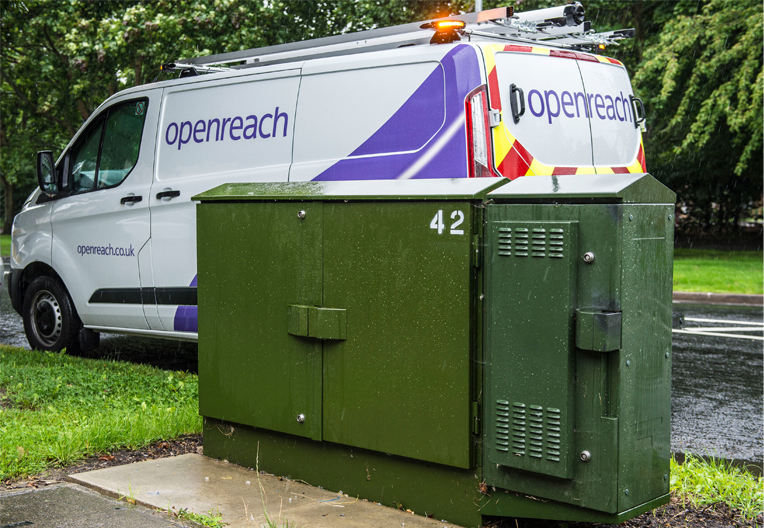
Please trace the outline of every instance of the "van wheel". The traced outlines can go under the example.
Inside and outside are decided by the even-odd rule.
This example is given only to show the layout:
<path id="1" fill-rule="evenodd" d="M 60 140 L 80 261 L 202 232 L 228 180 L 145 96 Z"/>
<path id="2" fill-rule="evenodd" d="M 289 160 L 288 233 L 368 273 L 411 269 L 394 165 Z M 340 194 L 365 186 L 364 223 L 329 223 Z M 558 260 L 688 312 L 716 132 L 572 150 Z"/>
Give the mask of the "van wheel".
<path id="1" fill-rule="evenodd" d="M 46 276 L 40 276 L 33 280 L 25 292 L 23 307 L 23 319 L 25 332 L 29 343 L 32 349 L 58 352 L 65 348 L 72 350 L 78 349 L 78 333 L 82 325 L 74 309 L 68 294 L 61 283 L 56 279 Z"/>

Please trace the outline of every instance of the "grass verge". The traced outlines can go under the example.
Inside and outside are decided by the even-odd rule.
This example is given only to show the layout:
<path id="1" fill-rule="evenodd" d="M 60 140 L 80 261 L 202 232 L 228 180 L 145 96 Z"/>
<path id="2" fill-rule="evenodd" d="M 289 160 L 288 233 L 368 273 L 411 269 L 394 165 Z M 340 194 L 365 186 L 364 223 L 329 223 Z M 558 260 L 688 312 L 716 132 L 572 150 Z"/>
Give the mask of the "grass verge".
<path id="1" fill-rule="evenodd" d="M 698 249 L 676 248 L 674 255 L 674 272 L 673 287 L 674 291 L 750 294 L 762 294 L 764 287 L 764 275 L 762 271 L 762 252 L 750 251 L 725 251 Z"/>
<path id="2" fill-rule="evenodd" d="M 223 522 L 222 515 L 218 510 L 214 512 L 210 510 L 205 514 L 197 514 L 184 508 L 177 510 L 173 507 L 168 507 L 166 512 L 175 517 L 181 519 L 186 519 L 206 527 L 215 528 L 221 528 L 228 524 Z"/>
<path id="3" fill-rule="evenodd" d="M 731 509 L 737 510 L 746 519 L 751 519 L 761 514 L 764 509 L 764 479 L 755 476 L 749 472 L 732 465 L 732 462 L 715 459 L 707 460 L 687 454 L 684 463 L 679 465 L 672 456 L 671 465 L 671 493 L 683 502 L 695 507 L 724 503 Z"/>
<path id="4" fill-rule="evenodd" d="M 11 239 L 11 235 L 0 235 L 0 257 L 10 257 Z"/>
<path id="5" fill-rule="evenodd" d="M 201 431 L 201 419 L 198 415 L 198 382 L 196 376 L 186 373 L 165 371 L 148 366 L 73 357 L 63 354 L 32 352 L 0 345 L 0 480 L 15 479 L 38 473 L 52 466 L 64 466 L 86 457 L 122 448 L 137 449 L 159 439 L 167 439 Z"/>

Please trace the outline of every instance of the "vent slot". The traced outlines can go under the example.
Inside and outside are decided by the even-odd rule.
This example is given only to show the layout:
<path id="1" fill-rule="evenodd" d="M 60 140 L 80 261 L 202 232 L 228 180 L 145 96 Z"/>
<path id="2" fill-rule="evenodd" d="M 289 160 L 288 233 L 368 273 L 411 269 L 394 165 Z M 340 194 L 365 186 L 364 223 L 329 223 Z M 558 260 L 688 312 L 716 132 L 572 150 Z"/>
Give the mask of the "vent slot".
<path id="1" fill-rule="evenodd" d="M 512 428 L 512 453 L 517 456 L 522 456 L 526 454 L 526 413 L 525 404 L 514 402 L 512 408 L 513 413 Z"/>
<path id="2" fill-rule="evenodd" d="M 495 408 L 495 448 L 500 451 L 507 452 L 509 451 L 510 438 L 510 409 L 509 402 L 504 400 L 497 400 Z"/>
<path id="3" fill-rule="evenodd" d="M 542 228 L 532 228 L 532 257 L 542 257 L 542 258 L 546 256 L 546 229 Z"/>
<path id="4" fill-rule="evenodd" d="M 535 405 L 531 405 L 529 413 L 529 422 L 528 426 L 530 450 L 529 456 L 536 458 L 543 458 L 543 408 Z"/>
<path id="5" fill-rule="evenodd" d="M 557 228 L 555 229 L 550 229 L 549 240 L 549 258 L 563 258 L 564 236 L 564 230 Z"/>
<path id="6" fill-rule="evenodd" d="M 547 408 L 546 411 L 546 460 L 554 462 L 560 462 L 561 434 L 561 413 L 560 409 L 554 408 Z"/>
<path id="7" fill-rule="evenodd" d="M 516 228 L 515 233 L 515 256 L 520 257 L 528 257 L 529 240 L 529 229 L 525 228 Z"/>
<path id="8" fill-rule="evenodd" d="M 512 246 L 512 229 L 504 227 L 505 228 L 499 228 L 499 232 L 498 253 L 501 256 L 511 256 Z"/>

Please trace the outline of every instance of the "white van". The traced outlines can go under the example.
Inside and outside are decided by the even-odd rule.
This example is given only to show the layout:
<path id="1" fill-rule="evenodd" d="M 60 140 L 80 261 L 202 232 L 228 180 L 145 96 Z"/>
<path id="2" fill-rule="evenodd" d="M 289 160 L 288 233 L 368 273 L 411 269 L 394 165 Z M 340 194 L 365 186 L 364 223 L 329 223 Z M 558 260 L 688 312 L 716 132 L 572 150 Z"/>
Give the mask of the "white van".
<path id="1" fill-rule="evenodd" d="M 639 125 L 645 110 L 633 95 L 626 69 L 619 61 L 582 51 L 629 36 L 628 31 L 592 34 L 579 3 L 513 16 L 509 7 L 435 21 L 195 59 L 163 66 L 181 71 L 181 78 L 128 89 L 107 99 L 84 124 L 55 163 L 49 151 L 37 154 L 40 187 L 29 197 L 14 222 L 9 290 L 14 308 L 22 315 L 29 343 L 34 349 L 93 348 L 101 331 L 188 340 L 197 340 L 195 207 L 190 197 L 226 182 L 375 179 L 506 177 L 646 171 Z"/>

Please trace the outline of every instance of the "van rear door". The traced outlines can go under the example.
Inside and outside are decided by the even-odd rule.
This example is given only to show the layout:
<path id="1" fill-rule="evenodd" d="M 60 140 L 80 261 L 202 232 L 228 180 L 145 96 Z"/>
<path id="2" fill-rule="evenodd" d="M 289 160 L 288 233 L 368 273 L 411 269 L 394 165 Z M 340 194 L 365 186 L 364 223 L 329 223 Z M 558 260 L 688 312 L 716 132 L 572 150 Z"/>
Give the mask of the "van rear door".
<path id="1" fill-rule="evenodd" d="M 579 53 L 577 62 L 580 69 L 591 110 L 591 129 L 594 165 L 597 173 L 630 172 L 645 172 L 644 155 L 641 146 L 641 132 L 636 122 L 636 117 L 631 98 L 633 94 L 627 71 L 617 60 L 586 54 Z"/>
<path id="2" fill-rule="evenodd" d="M 501 109 L 502 116 L 501 123 L 493 129 L 495 164 L 501 174 L 512 179 L 520 176 L 586 173 L 593 173 L 592 143 L 587 108 L 586 94 L 576 60 L 555 50 L 523 45 L 484 45 L 483 50 L 488 74 L 490 103 L 494 110 Z"/>

